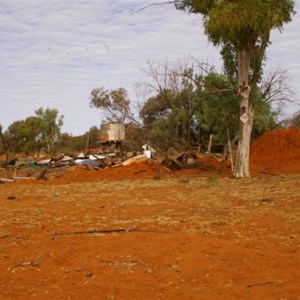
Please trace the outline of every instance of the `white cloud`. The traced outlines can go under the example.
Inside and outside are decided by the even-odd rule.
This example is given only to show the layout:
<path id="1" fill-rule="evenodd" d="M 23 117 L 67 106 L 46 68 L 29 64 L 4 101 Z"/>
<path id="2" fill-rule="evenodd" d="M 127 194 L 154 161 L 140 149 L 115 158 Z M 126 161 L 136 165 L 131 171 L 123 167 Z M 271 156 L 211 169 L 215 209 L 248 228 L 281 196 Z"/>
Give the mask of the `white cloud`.
<path id="1" fill-rule="evenodd" d="M 102 117 L 98 111 L 89 107 L 89 96 L 92 89 L 97 87 L 116 88 L 121 86 L 128 89 L 132 98 L 134 95 L 134 84 L 144 79 L 140 68 L 149 60 L 163 62 L 167 60 L 175 61 L 189 55 L 196 57 L 199 61 L 207 61 L 211 64 L 222 66 L 218 50 L 209 44 L 201 26 L 201 18 L 195 15 L 188 15 L 169 6 L 156 6 L 136 13 L 132 12 L 152 2 L 148 0 L 54 0 L 50 1 L 28 0 L 0 0 L 0 89 L 2 93 L 0 116 L 0 123 L 6 127 L 16 120 L 22 119 L 34 114 L 34 110 L 40 107 L 57 108 L 61 114 L 65 114 L 65 124 L 63 130 L 75 134 L 81 134 L 86 131 L 93 125 L 99 125 Z M 299 78 L 300 72 L 297 50 L 299 46 L 299 16 L 296 15 L 292 24 L 288 25 L 281 36 L 277 33 L 272 36 L 273 43 L 268 52 L 269 61 L 273 64 L 280 63 L 289 68 L 294 78 Z M 300 91 L 297 81 L 295 86 L 299 100 Z"/>

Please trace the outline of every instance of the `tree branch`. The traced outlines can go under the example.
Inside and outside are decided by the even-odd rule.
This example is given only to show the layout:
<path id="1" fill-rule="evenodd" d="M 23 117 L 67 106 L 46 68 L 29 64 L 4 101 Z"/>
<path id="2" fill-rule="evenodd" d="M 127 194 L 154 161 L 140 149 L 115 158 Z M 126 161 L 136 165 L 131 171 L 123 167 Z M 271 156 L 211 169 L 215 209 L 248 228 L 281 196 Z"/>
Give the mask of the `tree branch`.
<path id="1" fill-rule="evenodd" d="M 141 8 L 133 12 L 133 14 L 138 13 L 150 7 L 155 6 L 160 6 L 168 4 L 174 4 L 179 3 L 182 1 L 178 1 L 174 0 L 176 1 L 170 1 L 162 2 L 152 3 Z"/>

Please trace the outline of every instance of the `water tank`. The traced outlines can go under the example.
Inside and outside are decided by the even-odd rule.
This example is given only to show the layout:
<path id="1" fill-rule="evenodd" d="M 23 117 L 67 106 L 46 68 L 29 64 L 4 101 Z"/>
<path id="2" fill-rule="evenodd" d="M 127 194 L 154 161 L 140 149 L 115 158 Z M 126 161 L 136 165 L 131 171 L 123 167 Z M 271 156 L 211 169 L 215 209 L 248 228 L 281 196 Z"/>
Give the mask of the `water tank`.
<path id="1" fill-rule="evenodd" d="M 103 124 L 101 125 L 101 129 L 100 140 L 103 142 L 108 142 L 113 141 L 118 142 L 123 141 L 125 138 L 125 128 L 124 124 L 116 123 L 106 123 L 108 124 Z"/>

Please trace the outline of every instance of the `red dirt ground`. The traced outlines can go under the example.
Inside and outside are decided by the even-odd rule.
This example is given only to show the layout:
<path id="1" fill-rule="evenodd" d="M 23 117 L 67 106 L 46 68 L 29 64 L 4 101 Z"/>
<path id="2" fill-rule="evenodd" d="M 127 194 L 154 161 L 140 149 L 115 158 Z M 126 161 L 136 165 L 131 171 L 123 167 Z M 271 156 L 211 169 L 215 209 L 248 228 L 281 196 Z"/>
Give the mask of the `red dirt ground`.
<path id="1" fill-rule="evenodd" d="M 91 171 L 81 167 L 48 170 L 48 180 L 26 180 L 0 185 L 0 299 L 177 299 L 278 299 L 300 300 L 300 173 L 298 131 L 290 129 L 268 133 L 256 141 L 251 148 L 251 168 L 254 175 L 252 179 L 235 179 L 230 177 L 230 164 L 207 157 L 200 158 L 201 168 L 178 171 L 171 173 L 153 161 L 97 171 Z M 120 230 L 120 232 L 95 232 L 99 230 Z M 269 145 L 266 150 L 261 144 Z"/>

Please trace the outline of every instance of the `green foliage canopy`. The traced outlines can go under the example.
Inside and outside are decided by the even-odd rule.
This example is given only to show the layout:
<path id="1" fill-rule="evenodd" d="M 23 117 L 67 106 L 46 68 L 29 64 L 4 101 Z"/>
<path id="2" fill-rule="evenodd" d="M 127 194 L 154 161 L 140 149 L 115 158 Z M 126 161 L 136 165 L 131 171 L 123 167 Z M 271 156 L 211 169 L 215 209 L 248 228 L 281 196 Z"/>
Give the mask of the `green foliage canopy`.
<path id="1" fill-rule="evenodd" d="M 230 69 L 228 62 L 233 60 L 239 50 L 245 50 L 250 53 L 251 59 L 252 78 L 249 81 L 255 85 L 261 78 L 261 70 L 263 61 L 265 57 L 265 51 L 270 42 L 270 32 L 274 29 L 282 30 L 284 24 L 290 22 L 294 13 L 294 0 L 254 0 L 250 1 L 240 0 L 183 0 L 181 1 L 175 1 L 176 8 L 193 13 L 202 13 L 205 32 L 212 43 L 217 46 L 221 46 L 221 53 L 223 57 L 225 68 Z M 231 64 L 231 75 L 235 65 Z"/>
<path id="2" fill-rule="evenodd" d="M 59 116 L 59 113 L 57 109 L 52 109 L 48 108 L 44 109 L 43 108 L 39 108 L 39 109 L 35 111 L 36 116 L 41 120 L 42 124 L 42 134 L 41 132 L 43 142 L 46 143 L 49 152 L 53 147 L 55 142 L 57 142 L 61 131 L 61 127 L 63 126 L 63 120 L 64 116 Z"/>
<path id="3" fill-rule="evenodd" d="M 144 124 L 150 132 L 150 141 L 157 147 L 164 149 L 171 147 L 194 145 L 199 145 L 206 146 L 209 135 L 214 134 L 214 142 L 227 143 L 228 133 L 231 139 L 236 139 L 239 128 L 238 122 L 239 116 L 239 109 L 238 96 L 236 92 L 235 82 L 229 79 L 226 74 L 219 74 L 213 71 L 205 75 L 194 74 L 189 71 L 182 74 L 183 77 L 188 76 L 194 81 L 183 79 L 187 82 L 179 93 L 174 90 L 164 90 L 156 95 L 149 98 L 141 109 L 140 114 Z M 272 112 L 270 104 L 266 102 L 260 90 L 253 90 L 253 96 L 257 111 L 254 123 L 254 136 L 258 136 L 266 131 L 274 128 L 275 124 L 276 114 Z"/>
<path id="4" fill-rule="evenodd" d="M 90 97 L 90 106 L 103 110 L 106 114 L 106 119 L 110 122 L 124 123 L 126 119 L 131 119 L 133 115 L 130 108 L 130 101 L 126 89 L 122 88 L 111 90 L 106 90 L 102 87 L 98 88 L 92 90 Z"/>
<path id="5" fill-rule="evenodd" d="M 54 143 L 58 141 L 58 138 L 60 134 L 63 123 L 63 116 L 58 116 L 58 110 L 46 108 L 48 109 L 39 108 L 35 113 L 35 116 L 31 116 L 23 120 L 19 120 L 12 123 L 8 128 L 5 134 L 6 142 L 7 140 L 8 147 L 11 152 L 23 152 L 28 154 L 30 153 L 39 152 L 43 147 L 47 147 L 48 151 L 52 150 Z"/>

